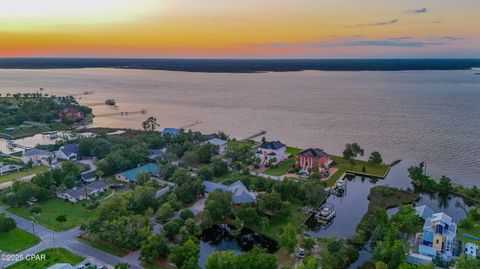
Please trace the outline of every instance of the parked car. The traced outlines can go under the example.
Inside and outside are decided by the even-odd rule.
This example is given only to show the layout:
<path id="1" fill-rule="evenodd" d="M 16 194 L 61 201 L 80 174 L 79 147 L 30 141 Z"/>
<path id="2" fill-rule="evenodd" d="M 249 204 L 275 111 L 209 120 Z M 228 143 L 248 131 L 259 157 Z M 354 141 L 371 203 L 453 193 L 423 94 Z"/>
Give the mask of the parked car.
<path id="1" fill-rule="evenodd" d="M 298 257 L 300 258 L 304 258 L 305 256 L 305 250 L 303 248 L 299 248 Z"/>
<path id="2" fill-rule="evenodd" d="M 75 268 L 78 269 L 85 269 L 86 268 L 85 265 L 81 264 L 82 265 L 79 265 Z"/>

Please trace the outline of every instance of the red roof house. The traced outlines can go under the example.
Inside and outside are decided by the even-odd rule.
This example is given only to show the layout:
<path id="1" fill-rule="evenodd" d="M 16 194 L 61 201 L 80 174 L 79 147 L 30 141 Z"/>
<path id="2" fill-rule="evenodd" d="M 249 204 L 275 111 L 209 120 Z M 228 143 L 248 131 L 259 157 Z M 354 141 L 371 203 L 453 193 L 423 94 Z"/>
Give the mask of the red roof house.
<path id="1" fill-rule="evenodd" d="M 301 170 L 301 171 L 309 173 L 314 172 L 315 169 L 318 169 L 318 172 L 321 172 L 322 168 L 327 166 L 329 162 L 328 156 L 322 149 L 316 148 L 310 148 L 302 151 L 298 153 L 295 165 L 296 168 Z"/>

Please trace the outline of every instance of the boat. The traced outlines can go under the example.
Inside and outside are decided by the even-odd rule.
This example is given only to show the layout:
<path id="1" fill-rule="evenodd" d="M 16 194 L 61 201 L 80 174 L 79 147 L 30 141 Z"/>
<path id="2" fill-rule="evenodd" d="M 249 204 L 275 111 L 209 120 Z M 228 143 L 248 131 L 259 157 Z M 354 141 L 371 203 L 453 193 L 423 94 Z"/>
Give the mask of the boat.
<path id="1" fill-rule="evenodd" d="M 326 203 L 316 212 L 315 216 L 316 220 L 321 223 L 325 223 L 329 222 L 334 218 L 336 214 L 333 204 Z"/>
<path id="2" fill-rule="evenodd" d="M 56 131 L 50 131 L 49 132 L 45 132 L 42 134 L 48 138 L 53 139 L 59 138 L 58 137 L 58 132 Z"/>
<path id="3" fill-rule="evenodd" d="M 14 140 L 7 140 L 6 143 L 7 147 L 9 148 L 13 148 L 17 145 L 16 144 Z"/>
<path id="4" fill-rule="evenodd" d="M 105 102 L 105 104 L 111 106 L 115 106 L 116 105 L 116 101 L 113 99 L 107 99 Z"/>

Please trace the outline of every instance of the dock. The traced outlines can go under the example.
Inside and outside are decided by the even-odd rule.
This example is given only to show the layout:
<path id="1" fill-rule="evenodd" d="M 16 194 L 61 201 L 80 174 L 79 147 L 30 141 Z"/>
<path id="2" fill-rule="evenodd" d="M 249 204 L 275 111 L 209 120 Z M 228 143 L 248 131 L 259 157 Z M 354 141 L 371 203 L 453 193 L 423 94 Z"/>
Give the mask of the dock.
<path id="1" fill-rule="evenodd" d="M 93 115 L 96 117 L 105 117 L 122 116 L 122 117 L 125 116 L 140 114 L 147 114 L 147 110 L 145 109 L 141 109 L 143 110 L 135 111 L 131 111 L 115 112 L 99 114 Z"/>
<path id="2" fill-rule="evenodd" d="M 243 139 L 242 140 L 244 141 L 251 140 L 258 137 L 266 134 L 268 132 L 265 130 L 261 130 L 261 131 L 254 134 Z"/>

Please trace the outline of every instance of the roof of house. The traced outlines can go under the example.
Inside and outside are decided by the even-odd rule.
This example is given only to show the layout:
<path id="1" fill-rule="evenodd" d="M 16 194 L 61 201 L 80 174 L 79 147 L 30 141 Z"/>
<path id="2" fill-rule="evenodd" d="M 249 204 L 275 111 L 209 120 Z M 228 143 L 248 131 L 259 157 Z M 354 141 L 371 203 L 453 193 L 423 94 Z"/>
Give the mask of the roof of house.
<path id="1" fill-rule="evenodd" d="M 90 179 L 96 177 L 96 175 L 95 171 L 87 171 L 89 172 L 85 172 L 81 174 L 81 178 L 85 180 L 86 179 Z"/>
<path id="2" fill-rule="evenodd" d="M 170 191 L 170 187 L 165 187 L 165 188 L 158 190 L 155 195 L 156 198 L 159 198 L 166 194 Z"/>
<path id="3" fill-rule="evenodd" d="M 213 138 L 203 143 L 210 144 L 217 146 L 221 146 L 227 144 L 227 141 L 217 138 Z"/>
<path id="4" fill-rule="evenodd" d="M 428 218 L 433 214 L 433 210 L 427 206 L 425 205 L 421 205 L 423 206 L 419 206 L 415 207 L 416 214 L 425 220 Z"/>
<path id="5" fill-rule="evenodd" d="M 29 149 L 25 150 L 23 156 L 30 157 L 30 156 L 41 155 L 49 156 L 53 155 L 53 153 L 45 150 L 35 149 L 37 148 L 31 148 L 33 149 Z"/>
<path id="6" fill-rule="evenodd" d="M 67 263 L 59 263 L 55 264 L 47 268 L 48 269 L 73 269 L 75 268 L 71 265 Z"/>
<path id="7" fill-rule="evenodd" d="M 156 164 L 150 163 L 147 164 L 142 166 L 141 166 L 122 172 L 121 175 L 125 177 L 127 179 L 131 181 L 136 181 L 138 174 L 143 173 L 158 174 L 159 170 Z"/>
<path id="8" fill-rule="evenodd" d="M 162 132 L 163 135 L 167 135 L 176 136 L 180 131 L 180 129 L 174 128 L 164 128 Z"/>
<path id="9" fill-rule="evenodd" d="M 20 169 L 23 167 L 19 165 L 0 165 L 0 172 L 5 173 L 3 172 L 8 172 Z"/>
<path id="10" fill-rule="evenodd" d="M 286 147 L 286 145 L 277 140 L 278 141 L 272 141 L 264 143 L 263 144 L 258 147 L 262 149 L 276 150 L 280 149 L 284 147 Z"/>
<path id="11" fill-rule="evenodd" d="M 87 188 L 91 189 L 92 190 L 100 190 L 108 187 L 108 185 L 104 182 L 100 181 L 97 181 L 87 184 Z"/>
<path id="12" fill-rule="evenodd" d="M 312 157 L 316 157 L 320 158 L 325 156 L 327 155 L 322 149 L 316 148 L 309 148 L 304 150 L 297 154 L 300 155 L 306 155 Z"/>
<path id="13" fill-rule="evenodd" d="M 251 203 L 256 201 L 256 198 L 254 194 L 247 189 L 243 183 L 239 180 L 230 185 L 229 186 L 218 183 L 208 181 L 204 181 L 203 183 L 206 192 L 211 192 L 215 190 L 219 190 L 231 192 L 232 194 L 232 199 L 235 204 L 246 203 Z"/>
<path id="14" fill-rule="evenodd" d="M 76 144 L 66 144 L 62 146 L 59 150 L 63 152 L 66 156 L 69 156 L 73 154 L 78 154 L 78 145 Z"/>
<path id="15" fill-rule="evenodd" d="M 438 213 L 432 214 L 431 219 L 432 222 L 437 222 L 439 221 L 447 224 L 450 225 L 452 224 L 452 218 L 446 214 L 442 212 Z"/>
<path id="16" fill-rule="evenodd" d="M 151 155 L 163 155 L 166 151 L 166 149 L 165 148 L 161 148 L 159 149 L 152 149 L 148 150 L 150 156 Z"/>
<path id="17" fill-rule="evenodd" d="M 75 188 L 71 189 L 68 189 L 64 191 L 64 193 L 75 198 L 78 198 L 82 196 L 86 195 L 86 192 L 84 188 Z"/>

